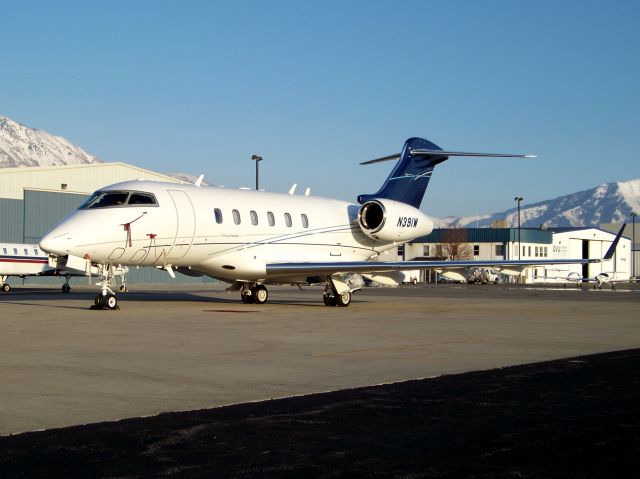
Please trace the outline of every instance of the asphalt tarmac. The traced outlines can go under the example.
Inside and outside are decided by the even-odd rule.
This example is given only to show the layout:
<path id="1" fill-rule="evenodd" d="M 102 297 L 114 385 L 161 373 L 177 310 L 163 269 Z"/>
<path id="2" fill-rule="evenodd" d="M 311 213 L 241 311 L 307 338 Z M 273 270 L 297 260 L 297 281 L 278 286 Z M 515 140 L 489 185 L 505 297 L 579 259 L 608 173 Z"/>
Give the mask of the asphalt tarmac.
<path id="1" fill-rule="evenodd" d="M 368 288 L 356 296 L 350 308 L 327 308 L 322 304 L 320 288 L 272 288 L 268 305 L 241 305 L 237 293 L 227 293 L 219 286 L 181 285 L 176 287 L 131 285 L 137 291 L 121 295 L 120 311 L 90 311 L 95 290 L 77 285 L 69 296 L 52 289 L 17 288 L 0 297 L 0 435 L 199 409 L 404 381 L 640 347 L 639 290 L 543 289 L 486 285 L 447 285 L 390 289 Z M 45 453 L 56 430 L 3 438 L 0 444 L 0 462 L 11 475 L 24 466 L 25 457 L 52 473 L 58 470 Z M 310 475 L 329 477 L 383 471 L 382 476 L 429 476 L 425 463 L 409 467 L 406 474 L 395 466 L 385 469 L 371 464 L 360 471 L 328 459 L 329 469 L 309 468 Z M 60 430 L 52 441 L 69 445 L 69 461 L 82 465 L 80 449 L 65 438 L 78 437 L 74 431 L 87 430 L 82 444 L 96 443 L 97 451 L 114 446 L 103 442 L 100 428 L 119 427 L 107 424 Z M 245 476 L 240 466 L 249 457 L 238 452 L 236 460 L 225 460 L 227 476 L 245 477 L 268 475 L 297 477 L 307 469 L 288 469 L 281 464 L 296 463 L 295 453 L 274 469 L 248 468 Z M 161 461 L 153 468 L 143 461 L 139 469 L 85 469 L 88 476 L 152 477 L 172 471 L 161 466 L 166 450 L 157 457 L 150 453 L 150 462 Z M 172 445 L 194 435 L 172 420 L 158 426 L 156 440 Z M 411 425 L 416 418 L 406 402 L 414 401 L 406 391 L 397 395 L 403 401 L 379 410 L 379 404 L 370 406 L 382 420 L 397 408 Z M 341 443 L 360 442 L 364 429 L 352 433 L 339 428 L 355 413 L 353 407 L 331 419 L 338 429 L 326 434 L 346 435 Z M 178 475 L 210 476 L 219 469 L 209 462 L 197 460 L 194 470 L 180 466 L 181 452 L 173 460 Z M 140 442 L 141 421 L 155 421 L 151 418 L 124 421 L 135 426 L 115 435 L 105 432 L 118 443 Z M 606 367 L 600 378 L 586 372 L 580 380 L 587 389 L 607 382 Z M 561 388 L 565 395 L 557 400 L 568 407 L 583 396 L 577 390 Z M 540 379 L 540 394 L 553 396 L 561 383 Z M 618 378 L 637 388 L 637 372 L 624 366 Z M 141 452 L 133 447 L 112 454 L 128 463 Z M 632 416 L 628 430 L 638 437 L 637 409 L 627 409 Z M 478 441 L 480 436 L 457 431 L 460 442 Z M 295 426 L 279 444 L 297 443 Z M 283 423 L 297 425 L 294 412 L 283 412 Z M 508 381 L 496 390 L 507 392 L 521 387 Z M 375 446 L 368 454 L 365 447 L 356 457 L 378 457 Z M 435 402 L 445 406 L 456 399 L 455 393 Z M 339 409 L 342 400 L 329 399 L 328 410 Z M 456 450 L 445 433 L 441 448 Z M 466 408 L 483 406 L 470 396 Z M 476 379 L 462 374 L 465 383 L 469 388 Z M 367 399 L 353 399 L 367 411 Z M 20 444 L 26 455 L 16 455 L 15 444 Z M 186 449 L 205 447 L 210 447 L 187 442 Z M 64 445 L 54 451 L 66 458 Z M 585 409 L 588 418 L 601 413 Z M 31 476 L 38 475 L 38 467 L 29 469 Z M 270 439 L 273 431 L 267 427 L 264 434 Z M 446 378 L 419 382 L 427 385 Z M 336 459 L 350 454 L 336 451 Z M 235 429 L 233 413 L 228 428 Z M 524 477 L 550 477 L 528 473 Z M 181 418 L 171 414 L 159 418 Z M 505 402 L 498 410 L 511 407 Z"/>
<path id="2" fill-rule="evenodd" d="M 410 478 L 637 478 L 640 462 L 640 349 L 624 351 L 394 384 L 190 412 L 170 413 L 152 417 L 45 431 L 0 438 L 0 476 L 4 478 L 124 477 L 129 478 L 170 477 L 210 478 L 387 477 Z"/>

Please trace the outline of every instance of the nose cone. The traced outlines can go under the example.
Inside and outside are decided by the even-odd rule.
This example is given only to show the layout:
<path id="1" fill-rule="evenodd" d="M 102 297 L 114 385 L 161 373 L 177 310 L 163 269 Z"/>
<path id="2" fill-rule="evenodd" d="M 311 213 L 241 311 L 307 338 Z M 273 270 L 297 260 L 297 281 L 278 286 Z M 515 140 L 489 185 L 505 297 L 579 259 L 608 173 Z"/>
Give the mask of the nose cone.
<path id="1" fill-rule="evenodd" d="M 43 237 L 39 244 L 40 248 L 45 252 L 61 256 L 69 254 L 69 243 L 70 239 L 69 234 L 52 231 Z"/>

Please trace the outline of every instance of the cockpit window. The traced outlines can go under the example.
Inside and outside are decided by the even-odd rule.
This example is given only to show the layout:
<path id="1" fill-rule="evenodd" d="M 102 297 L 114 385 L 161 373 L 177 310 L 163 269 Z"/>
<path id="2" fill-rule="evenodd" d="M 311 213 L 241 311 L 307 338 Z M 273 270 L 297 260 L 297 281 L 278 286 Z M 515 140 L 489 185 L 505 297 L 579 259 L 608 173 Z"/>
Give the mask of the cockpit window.
<path id="1" fill-rule="evenodd" d="M 153 194 L 147 193 L 120 191 L 100 191 L 96 192 L 80 206 L 80 209 L 92 209 L 110 207 L 134 206 L 149 205 L 157 205 L 156 199 Z"/>
<path id="2" fill-rule="evenodd" d="M 131 193 L 127 204 L 132 205 L 152 205 L 156 204 L 155 198 L 151 194 L 139 193 Z"/>

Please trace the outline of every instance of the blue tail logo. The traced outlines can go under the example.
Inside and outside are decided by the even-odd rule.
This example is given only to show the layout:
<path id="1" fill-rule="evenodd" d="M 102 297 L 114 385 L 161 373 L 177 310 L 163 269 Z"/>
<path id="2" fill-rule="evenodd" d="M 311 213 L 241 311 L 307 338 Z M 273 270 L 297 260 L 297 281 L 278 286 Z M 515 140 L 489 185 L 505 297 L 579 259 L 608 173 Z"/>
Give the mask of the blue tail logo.
<path id="1" fill-rule="evenodd" d="M 398 158 L 400 159 L 377 193 L 373 194 L 363 194 L 358 196 L 358 202 L 362 204 L 371 199 L 378 198 L 385 198 L 408 204 L 419 208 L 423 198 L 434 168 L 438 164 L 448 159 L 447 154 L 439 154 L 434 152 L 443 150 L 430 141 L 420 138 L 410 138 L 405 143 L 400 155 L 395 155 L 365 163 L 370 163 Z M 425 149 L 433 154 L 425 154 Z M 413 153 L 420 150 L 419 154 Z"/>

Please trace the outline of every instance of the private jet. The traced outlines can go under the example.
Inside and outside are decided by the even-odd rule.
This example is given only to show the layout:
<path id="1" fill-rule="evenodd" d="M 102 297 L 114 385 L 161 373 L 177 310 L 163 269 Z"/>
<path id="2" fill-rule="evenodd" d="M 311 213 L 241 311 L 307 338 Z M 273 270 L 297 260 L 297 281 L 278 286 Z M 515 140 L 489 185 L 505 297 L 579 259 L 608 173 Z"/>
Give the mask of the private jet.
<path id="1" fill-rule="evenodd" d="M 429 234 L 433 228 L 433 221 L 419 209 L 434 167 L 452 157 L 531 157 L 524 155 L 445 151 L 430 141 L 420 138 L 409 138 L 400 153 L 369 161 L 362 164 L 399 160 L 376 194 L 359 194 L 356 203 L 311 196 L 301 196 L 243 189 L 237 190 L 207 186 L 146 181 L 130 181 L 107 186 L 95 192 L 80 207 L 51 230 L 39 243 L 42 249 L 73 264 L 85 263 L 97 266 L 103 279 L 93 307 L 116 310 L 119 302 L 112 287 L 113 264 L 164 268 L 172 277 L 176 271 L 190 275 L 207 275 L 220 280 L 233 283 L 244 303 L 263 304 L 268 300 L 268 284 L 324 284 L 323 296 L 324 305 L 346 307 L 351 303 L 353 288 L 344 280 L 347 274 L 356 273 L 383 284 L 399 284 L 402 280 L 401 270 L 417 269 L 487 267 L 520 270 L 529 265 L 598 262 L 602 259 L 578 259 L 523 261 L 380 261 L 384 254 L 402 244 Z M 609 251 L 603 260 L 610 258 L 614 251 Z"/>
<path id="2" fill-rule="evenodd" d="M 79 269 L 69 268 L 63 258 L 54 258 L 55 263 L 51 262 L 48 254 L 41 249 L 38 244 L 8 243 L 0 243 L 0 292 L 11 292 L 11 286 L 7 281 L 9 277 L 18 277 L 23 278 L 31 276 L 60 276 L 65 278 L 65 282 L 61 288 L 63 293 L 71 292 L 70 278 L 76 276 L 88 276 L 99 273 L 95 266 L 80 263 Z M 114 276 L 122 279 L 121 291 L 126 291 L 126 275 L 128 268 L 119 266 L 114 269 Z"/>

